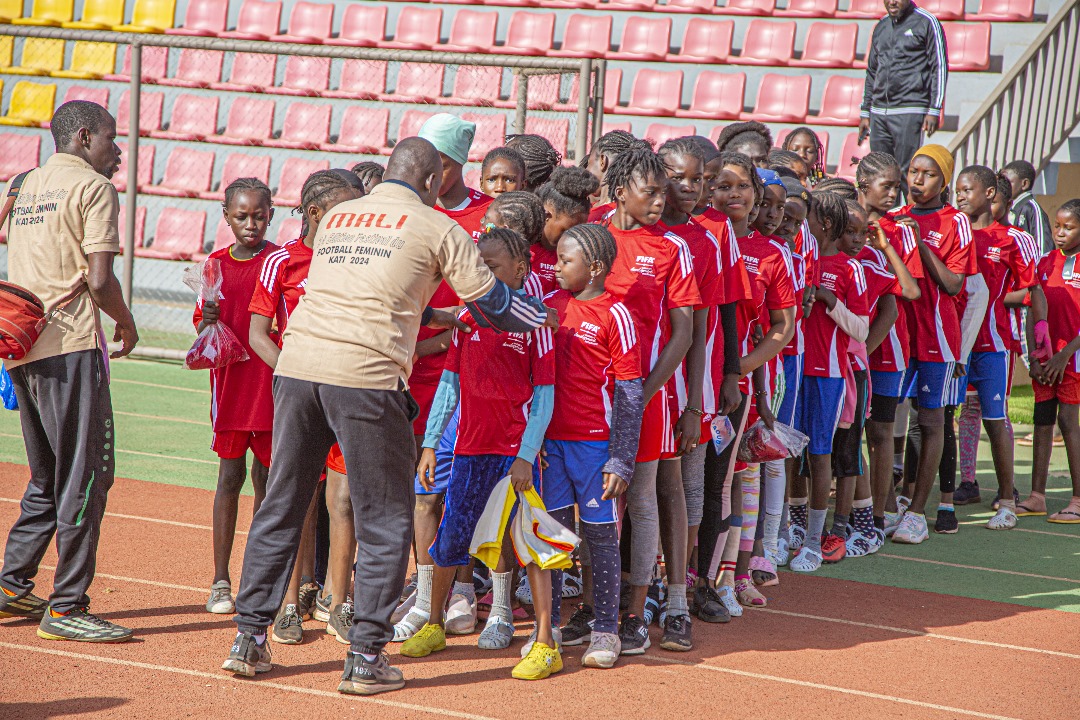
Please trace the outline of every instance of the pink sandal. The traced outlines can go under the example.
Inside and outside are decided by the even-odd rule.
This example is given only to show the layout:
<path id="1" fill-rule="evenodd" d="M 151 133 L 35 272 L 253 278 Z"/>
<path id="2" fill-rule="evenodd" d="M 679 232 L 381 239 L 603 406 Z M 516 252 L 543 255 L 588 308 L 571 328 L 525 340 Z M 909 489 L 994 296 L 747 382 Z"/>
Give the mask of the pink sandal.
<path id="1" fill-rule="evenodd" d="M 761 608 L 767 606 L 767 600 L 753 585 L 749 577 L 744 576 L 736 578 L 734 586 L 737 599 L 741 605 L 752 608 Z"/>
<path id="2" fill-rule="evenodd" d="M 754 579 L 755 584 L 764 587 L 776 586 L 779 585 L 779 581 L 776 569 L 772 562 L 765 557 L 753 556 L 749 563 L 749 568 Z M 765 577 L 762 581 L 757 580 L 759 576 Z"/>

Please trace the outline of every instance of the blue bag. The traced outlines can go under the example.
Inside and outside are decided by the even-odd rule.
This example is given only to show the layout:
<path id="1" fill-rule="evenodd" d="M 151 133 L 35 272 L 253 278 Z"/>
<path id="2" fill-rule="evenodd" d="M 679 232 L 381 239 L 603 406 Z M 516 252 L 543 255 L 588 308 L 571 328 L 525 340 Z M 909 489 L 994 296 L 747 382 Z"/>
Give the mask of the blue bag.
<path id="1" fill-rule="evenodd" d="M 0 366 L 0 398 L 2 398 L 4 408 L 8 410 L 18 410 L 19 408 L 14 386 L 6 367 Z"/>

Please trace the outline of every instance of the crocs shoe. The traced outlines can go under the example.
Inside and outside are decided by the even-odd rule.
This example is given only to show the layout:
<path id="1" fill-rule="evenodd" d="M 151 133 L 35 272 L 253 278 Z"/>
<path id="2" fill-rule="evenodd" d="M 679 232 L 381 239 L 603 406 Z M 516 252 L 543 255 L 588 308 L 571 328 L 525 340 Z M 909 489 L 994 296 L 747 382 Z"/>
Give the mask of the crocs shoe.
<path id="1" fill-rule="evenodd" d="M 515 596 L 520 603 L 524 605 L 532 605 L 533 603 L 532 591 L 529 583 L 527 575 L 523 574 L 519 584 L 515 592 Z"/>
<path id="2" fill-rule="evenodd" d="M 530 634 L 525 644 L 521 650 L 521 657 L 525 658 L 531 651 L 536 642 L 537 632 L 535 628 Z M 553 641 L 557 650 L 562 653 L 562 636 L 561 629 L 555 625 L 551 627 Z"/>
<path id="3" fill-rule="evenodd" d="M 515 626 L 499 615 L 494 615 L 489 617 L 485 626 L 478 639 L 478 648 L 485 650 L 503 650 L 509 648 L 515 632 Z"/>
<path id="4" fill-rule="evenodd" d="M 718 588 L 717 593 L 722 603 L 728 612 L 729 617 L 741 617 L 743 613 L 743 609 L 737 598 L 733 587 L 725 584 Z"/>
<path id="5" fill-rule="evenodd" d="M 987 522 L 986 527 L 993 530 L 1008 530 L 1016 527 L 1018 520 L 1014 511 L 1006 507 L 999 507 L 997 513 Z"/>
<path id="6" fill-rule="evenodd" d="M 823 561 L 821 553 L 810 549 L 804 546 L 795 557 L 791 561 L 789 565 L 791 570 L 798 572 L 808 573 L 817 571 L 821 566 Z"/>
<path id="7" fill-rule="evenodd" d="M 789 529 L 789 535 L 790 539 L 789 546 L 789 552 L 796 553 L 802 548 L 805 541 L 807 530 L 801 526 L 793 523 Z"/>
<path id="8" fill-rule="evenodd" d="M 870 554 L 876 551 L 876 548 L 873 549 L 873 541 L 856 531 L 849 536 L 846 541 L 846 557 L 862 557 Z"/>
<path id="9" fill-rule="evenodd" d="M 778 568 L 785 566 L 789 563 L 791 555 L 791 548 L 788 539 L 781 537 L 777 540 L 776 554 L 773 557 L 771 554 L 770 558 Z"/>
<path id="10" fill-rule="evenodd" d="M 394 625 L 394 636 L 391 642 L 404 642 L 415 636 L 430 620 L 430 614 L 413 608 L 404 618 Z"/>
<path id="11" fill-rule="evenodd" d="M 415 606 L 417 599 L 417 593 L 415 590 L 398 605 L 391 617 L 391 622 L 395 624 L 399 622 L 409 614 Z M 327 596 L 327 606 L 332 602 L 329 596 Z M 318 617 L 318 609 L 316 612 L 316 619 L 323 619 Z M 327 612 L 327 618 L 323 621 L 328 621 L 329 612 Z"/>

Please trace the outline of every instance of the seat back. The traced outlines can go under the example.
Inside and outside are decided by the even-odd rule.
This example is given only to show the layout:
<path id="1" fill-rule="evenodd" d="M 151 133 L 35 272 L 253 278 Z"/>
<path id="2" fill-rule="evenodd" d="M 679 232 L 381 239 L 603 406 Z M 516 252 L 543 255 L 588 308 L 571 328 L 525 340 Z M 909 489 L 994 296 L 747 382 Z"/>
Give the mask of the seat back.
<path id="1" fill-rule="evenodd" d="M 442 10 L 438 8 L 426 8 L 404 7 L 398 17 L 396 33 L 393 39 L 397 42 L 410 43 L 431 46 L 439 44 L 442 15 Z"/>
<path id="2" fill-rule="evenodd" d="M 826 118 L 845 124 L 857 125 L 864 92 L 864 80 L 860 78 L 852 78 L 835 75 L 828 78 L 823 92 L 819 117 Z"/>
<path id="3" fill-rule="evenodd" d="M 167 158 L 165 171 L 160 183 L 162 187 L 180 190 L 204 192 L 209 190 L 213 171 L 215 156 L 214 151 L 202 151 L 183 146 L 176 146 Z"/>
<path id="4" fill-rule="evenodd" d="M 275 101 L 247 96 L 242 96 L 235 99 L 231 105 L 224 135 L 235 138 L 243 138 L 255 141 L 270 139 L 272 132 Z"/>
<path id="5" fill-rule="evenodd" d="M 328 139 L 332 108 L 332 105 L 318 105 L 306 103 L 293 102 L 289 104 L 283 124 L 280 139 L 292 142 L 298 142 L 319 144 L 326 143 Z"/>
<path id="6" fill-rule="evenodd" d="M 149 28 L 162 31 L 173 27 L 176 7 L 176 0 L 135 0 L 132 18 L 132 24 L 142 28 Z"/>
<path id="7" fill-rule="evenodd" d="M 347 108 L 342 119 L 338 140 L 339 144 L 349 146 L 366 146 L 377 149 L 386 147 L 388 142 L 389 110 L 384 108 L 375 108 L 359 106 L 352 106 Z"/>
<path id="8" fill-rule="evenodd" d="M 137 184 L 140 187 L 152 184 L 156 151 L 156 145 L 140 144 L 138 151 Z M 121 151 L 121 156 L 119 168 L 113 176 L 112 181 L 119 191 L 124 191 L 127 185 L 128 151 L 128 142 L 116 142 Z"/>
<path id="9" fill-rule="evenodd" d="M 139 248 L 143 247 L 145 243 L 145 232 L 147 217 L 147 207 L 137 207 L 135 217 L 134 247 Z M 125 203 L 121 203 L 118 215 L 118 226 L 120 234 L 120 241 L 122 252 L 125 242 L 127 208 Z"/>
<path id="10" fill-rule="evenodd" d="M 731 52 L 734 22 L 730 20 L 713 20 L 702 18 L 691 18 L 687 24 L 681 49 L 679 54 L 695 56 L 705 56 L 717 58 L 727 58 Z"/>
<path id="11" fill-rule="evenodd" d="M 330 3 L 297 2 L 293 7 L 289 20 L 288 34 L 292 36 L 323 39 L 330 37 L 333 23 L 334 5 Z"/>
<path id="12" fill-rule="evenodd" d="M 453 97 L 457 100 L 471 100 L 479 104 L 489 105 L 499 97 L 501 89 L 502 73 L 502 67 L 467 66 L 459 65 L 454 78 Z M 538 81 L 550 76 L 538 76 L 530 79 L 530 97 Z M 558 82 L 559 76 L 552 76 Z"/>
<path id="13" fill-rule="evenodd" d="M 950 69 L 965 70 L 989 70 L 990 58 L 990 46 L 991 24 L 987 22 L 975 23 L 944 23 L 943 27 L 948 51 Z"/>
<path id="14" fill-rule="evenodd" d="M 21 57 L 20 66 L 24 68 L 36 70 L 46 74 L 63 69 L 64 61 L 65 41 L 57 39 L 52 39 L 29 37 L 24 40 Z"/>
<path id="15" fill-rule="evenodd" d="M 682 71 L 669 72 L 644 69 L 638 71 L 635 77 L 631 93 L 629 107 L 638 109 L 662 111 L 672 113 L 680 107 L 683 77 Z"/>
<path id="16" fill-rule="evenodd" d="M 140 112 L 138 133 L 144 134 L 161 129 L 164 97 L 164 93 L 158 92 L 142 92 L 140 96 Z M 129 133 L 130 111 L 130 91 L 126 90 L 121 95 L 117 117 L 117 134 L 124 135 Z"/>
<path id="17" fill-rule="evenodd" d="M 838 9 L 838 4 L 837 0 L 788 0 L 787 6 L 785 10 L 787 14 L 797 14 L 809 17 L 833 17 L 836 13 Z"/>
<path id="18" fill-rule="evenodd" d="M 671 126 L 659 123 L 653 123 L 648 126 L 645 133 L 645 138 L 654 142 L 655 147 L 658 147 L 668 140 L 681 137 L 696 135 L 697 131 L 696 126 L 692 125 L 684 126 Z"/>
<path id="19" fill-rule="evenodd" d="M 438 97 L 442 94 L 444 74 L 444 66 L 425 63 L 404 62 L 400 64 L 394 93 L 401 96 Z"/>
<path id="20" fill-rule="evenodd" d="M 750 22 L 745 38 L 740 57 L 759 60 L 773 60 L 782 63 L 791 59 L 793 55 L 796 26 L 795 21 L 782 21 L 755 19 Z"/>
<path id="21" fill-rule="evenodd" d="M 729 73 L 705 70 L 698 73 L 690 108 L 694 111 L 714 114 L 717 119 L 737 119 L 743 110 L 746 77 L 745 73 Z"/>
<path id="22" fill-rule="evenodd" d="M 525 133 L 538 135 L 548 140 L 559 154 L 565 158 L 568 148 L 569 119 L 556 119 L 530 116 L 526 118 Z"/>
<path id="23" fill-rule="evenodd" d="M 215 96 L 181 94 L 176 99 L 172 108 L 169 131 L 179 133 L 189 133 L 194 135 L 203 136 L 214 135 L 217 131 L 217 121 L 219 102 L 219 98 Z"/>
<path id="24" fill-rule="evenodd" d="M 229 4 L 220 0 L 188 0 L 183 28 L 190 30 L 204 31 L 216 35 L 225 31 Z"/>
<path id="25" fill-rule="evenodd" d="M 23 9 L 23 0 L 0 0 L 0 17 L 7 21 L 22 17 Z"/>
<path id="26" fill-rule="evenodd" d="M 854 180 L 858 161 L 870 153 L 869 138 L 860 145 L 857 132 L 851 132 L 846 136 L 841 149 L 840 160 L 836 169 L 837 175 Z"/>
<path id="27" fill-rule="evenodd" d="M 547 50 L 552 48 L 554 40 L 555 13 L 541 13 L 526 11 L 517 11 L 511 18 L 507 33 L 505 45 L 516 48 L 526 48 L 536 50 Z"/>
<path id="28" fill-rule="evenodd" d="M 81 21 L 85 23 L 91 23 L 105 26 L 109 28 L 123 24 L 124 20 L 124 3 L 116 0 L 84 0 L 82 11 Z"/>
<path id="29" fill-rule="evenodd" d="M 230 79 L 231 84 L 248 85 L 261 88 L 273 87 L 276 71 L 277 55 L 248 53 L 238 53 L 234 55 Z"/>
<path id="30" fill-rule="evenodd" d="M 141 54 L 141 80 L 152 82 L 167 76 L 168 56 L 169 48 L 157 46 L 143 46 Z M 120 75 L 131 77 L 131 47 L 127 46 L 125 52 Z"/>
<path id="31" fill-rule="evenodd" d="M 29 17 L 41 24 L 56 25 L 73 20 L 74 8 L 74 0 L 34 0 L 32 11 Z"/>
<path id="32" fill-rule="evenodd" d="M 612 31 L 612 15 L 589 15 L 575 14 L 570 16 L 566 24 L 561 49 L 569 52 L 594 54 L 601 57 L 610 50 Z"/>
<path id="33" fill-rule="evenodd" d="M 476 124 L 476 130 L 472 146 L 469 153 L 469 160 L 476 162 L 481 161 L 488 152 L 496 147 L 504 146 L 506 134 L 506 115 L 501 112 L 494 114 L 462 113 L 462 119 Z"/>
<path id="34" fill-rule="evenodd" d="M 48 123 L 51 119 L 54 108 L 56 89 L 56 85 L 36 83 L 28 81 L 18 81 L 12 91 L 7 116 L 28 122 L 39 124 Z"/>
<path id="35" fill-rule="evenodd" d="M 339 83 L 338 92 L 354 94 L 359 97 L 379 95 L 385 91 L 387 86 L 387 62 L 352 59 L 346 59 L 343 64 Z"/>
<path id="36" fill-rule="evenodd" d="M 810 26 L 802 56 L 802 60 L 812 60 L 818 62 L 829 62 L 841 66 L 849 66 L 854 63 L 858 31 L 857 23 L 814 22 Z"/>
<path id="37" fill-rule="evenodd" d="M 114 73 L 116 65 L 116 45 L 111 43 L 104 43 L 81 41 L 76 41 L 73 46 L 69 70 L 82 73 L 88 73 L 101 76 Z"/>
<path id="38" fill-rule="evenodd" d="M 274 242 L 280 246 L 292 240 L 298 239 L 302 230 L 302 221 L 297 218 L 286 218 L 281 224 Z"/>
<path id="39" fill-rule="evenodd" d="M 282 3 L 271 0 L 244 0 L 239 13 L 236 29 L 239 32 L 269 36 L 279 34 L 281 25 Z"/>
<path id="40" fill-rule="evenodd" d="M 769 73 L 762 78 L 754 114 L 775 122 L 802 122 L 805 118 L 808 110 L 810 86 L 810 76 L 787 76 Z"/>
<path id="41" fill-rule="evenodd" d="M 329 85 L 331 62 L 330 58 L 306 56 L 289 56 L 287 60 L 282 87 L 319 93 L 327 89 Z"/>
<path id="42" fill-rule="evenodd" d="M 315 172 L 329 169 L 329 162 L 290 157 L 282 164 L 278 186 L 278 190 L 275 196 L 277 202 L 295 206 L 300 203 L 300 194 L 303 184 L 310 175 Z"/>
<path id="43" fill-rule="evenodd" d="M 0 154 L 0 181 L 6 181 L 24 171 L 38 167 L 40 159 L 41 136 L 10 133 L 0 133 L 0 147 L 4 147 L 4 152 Z"/>
<path id="44" fill-rule="evenodd" d="M 671 18 L 649 18 L 633 16 L 626 21 L 619 50 L 622 53 L 628 53 L 658 55 L 662 56 L 667 54 L 670 44 Z"/>
<path id="45" fill-rule="evenodd" d="M 455 14 L 449 38 L 449 45 L 475 46 L 487 48 L 494 48 L 498 18 L 498 12 L 484 12 L 468 10 L 460 10 Z"/>
<path id="46" fill-rule="evenodd" d="M 244 177 L 254 177 L 269 185 L 270 167 L 271 159 L 269 155 L 251 155 L 239 153 L 229 154 L 226 159 L 222 170 L 218 189 L 222 192 L 236 179 Z"/>
<path id="47" fill-rule="evenodd" d="M 963 18 L 965 9 L 965 0 L 921 0 L 918 4 L 920 8 L 924 9 L 933 15 L 940 21 L 959 20 Z"/>
<path id="48" fill-rule="evenodd" d="M 85 101 L 92 102 L 108 109 L 109 89 L 106 87 L 95 88 L 73 85 L 66 90 L 63 101 L 64 103 L 74 101 Z"/>
<path id="49" fill-rule="evenodd" d="M 171 253 L 178 259 L 186 259 L 202 251 L 205 233 L 206 213 L 202 211 L 192 211 L 170 207 L 162 210 L 158 218 L 151 248 L 157 253 Z"/>
<path id="50" fill-rule="evenodd" d="M 367 41 L 378 43 L 385 39 L 387 8 L 384 4 L 374 5 L 355 3 L 347 6 L 342 22 L 339 35 L 340 39 Z"/>
<path id="51" fill-rule="evenodd" d="M 727 0 L 726 7 L 730 10 L 738 14 L 772 15 L 775 10 L 775 0 Z"/>
<path id="52" fill-rule="evenodd" d="M 224 54 L 220 51 L 183 48 L 180 52 L 176 78 L 207 85 L 221 81 Z"/>
<path id="53" fill-rule="evenodd" d="M 414 110 L 406 110 L 401 116 L 398 127 L 397 142 L 399 142 L 403 139 L 416 136 L 424 123 L 436 113 Z"/>

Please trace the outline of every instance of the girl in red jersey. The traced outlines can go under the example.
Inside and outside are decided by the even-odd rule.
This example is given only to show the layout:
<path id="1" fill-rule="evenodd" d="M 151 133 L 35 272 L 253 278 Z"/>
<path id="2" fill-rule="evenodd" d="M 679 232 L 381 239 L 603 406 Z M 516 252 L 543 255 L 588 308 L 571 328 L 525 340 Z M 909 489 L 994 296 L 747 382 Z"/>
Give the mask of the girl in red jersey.
<path id="1" fill-rule="evenodd" d="M 600 184 L 593 175 L 583 168 L 570 168 L 562 167 L 555 170 L 548 181 L 537 190 L 537 195 L 541 201 L 546 215 L 542 239 L 531 247 L 533 272 L 539 276 L 546 294 L 557 289 L 554 270 L 557 263 L 557 244 L 563 233 L 572 227 L 588 222 L 590 210 L 590 197 L 598 191 Z"/>
<path id="2" fill-rule="evenodd" d="M 489 151 L 484 158 L 481 168 L 481 191 L 494 198 L 503 193 L 523 189 L 525 184 L 525 161 L 517 151 L 507 147 L 498 147 Z"/>
<path id="3" fill-rule="evenodd" d="M 497 228 L 508 228 L 518 233 L 530 244 L 530 255 L 535 255 L 534 248 L 543 242 L 546 214 L 542 203 L 535 193 L 523 191 L 511 191 L 503 194 L 489 205 L 484 217 L 484 229 Z M 540 298 L 555 288 L 553 265 L 549 271 L 545 271 L 546 279 L 534 270 L 526 279 L 525 286 L 527 294 Z"/>
<path id="4" fill-rule="evenodd" d="M 525 167 L 525 180 L 521 189 L 534 194 L 538 188 L 549 180 L 555 169 L 559 167 L 562 162 L 562 156 L 554 147 L 548 139 L 540 135 L 532 134 L 507 135 L 506 146 L 518 152 L 523 159 Z"/>
<path id="5" fill-rule="evenodd" d="M 611 163 L 622 153 L 641 141 L 628 132 L 621 130 L 614 130 L 604 134 L 592 145 L 583 165 L 600 183 L 597 193 L 594 197 L 595 202 L 588 218 L 588 222 L 598 222 L 615 208 L 614 192 L 606 183 L 606 176 Z"/>
<path id="6" fill-rule="evenodd" d="M 255 496 L 255 512 L 263 499 L 271 455 L 271 440 L 273 423 L 272 370 L 250 347 L 248 341 L 251 316 L 247 309 L 265 257 L 278 248 L 264 238 L 273 214 L 270 189 L 256 178 L 240 178 L 224 190 L 223 214 L 236 239 L 235 244 L 212 253 L 208 258 L 220 262 L 223 281 L 218 302 L 197 302 L 193 319 L 197 332 L 214 323 L 223 322 L 233 331 L 248 353 L 250 359 L 211 370 L 213 447 L 220 460 L 213 516 L 214 578 L 206 608 L 211 613 L 229 614 L 234 610 L 229 568 L 238 510 L 239 495 L 246 479 L 245 457 L 249 447 L 253 452 L 251 473 Z"/>

